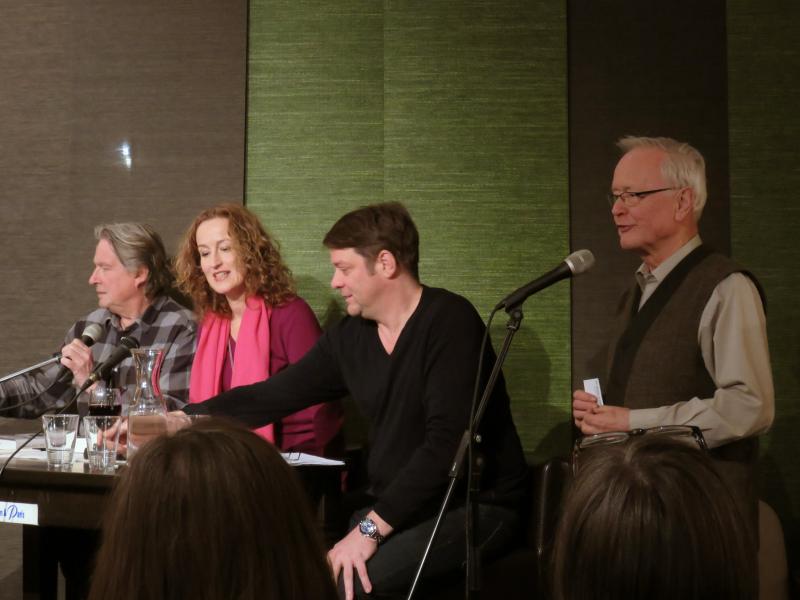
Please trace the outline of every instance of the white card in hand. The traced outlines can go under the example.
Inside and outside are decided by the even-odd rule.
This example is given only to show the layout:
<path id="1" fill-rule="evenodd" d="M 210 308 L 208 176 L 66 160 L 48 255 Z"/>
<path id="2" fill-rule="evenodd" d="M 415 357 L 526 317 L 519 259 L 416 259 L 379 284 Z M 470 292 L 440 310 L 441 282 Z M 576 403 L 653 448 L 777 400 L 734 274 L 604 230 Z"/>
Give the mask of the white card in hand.
<path id="1" fill-rule="evenodd" d="M 597 400 L 599 406 L 603 406 L 603 401 L 600 383 L 598 378 L 593 378 L 589 379 L 584 379 L 583 382 L 584 387 L 584 391 L 595 396 Z"/>

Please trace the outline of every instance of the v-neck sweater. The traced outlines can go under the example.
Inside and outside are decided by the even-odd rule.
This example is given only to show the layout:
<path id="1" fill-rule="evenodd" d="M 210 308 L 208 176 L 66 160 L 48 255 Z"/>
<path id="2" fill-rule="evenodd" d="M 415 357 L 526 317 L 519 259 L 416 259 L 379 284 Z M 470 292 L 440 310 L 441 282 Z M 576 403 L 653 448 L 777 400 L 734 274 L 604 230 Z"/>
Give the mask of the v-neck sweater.
<path id="1" fill-rule="evenodd" d="M 374 510 L 396 529 L 419 522 L 435 514 L 447 482 L 447 475 L 461 437 L 467 426 L 484 325 L 474 307 L 464 298 L 445 290 L 423 286 L 420 302 L 404 327 L 390 355 L 382 345 L 374 320 L 348 316 L 324 333 L 313 348 L 298 362 L 264 382 L 236 388 L 200 404 L 187 407 L 189 411 L 232 416 L 257 427 L 318 402 L 339 399 L 349 393 L 371 424 L 369 457 L 367 467 L 371 493 L 375 496 Z M 514 507 L 522 497 L 526 468 L 520 441 L 512 420 L 503 376 L 499 377 L 480 430 L 482 439 L 479 449 L 483 456 L 482 501 Z M 489 344 L 485 355 L 483 382 L 487 378 L 495 357 Z"/>

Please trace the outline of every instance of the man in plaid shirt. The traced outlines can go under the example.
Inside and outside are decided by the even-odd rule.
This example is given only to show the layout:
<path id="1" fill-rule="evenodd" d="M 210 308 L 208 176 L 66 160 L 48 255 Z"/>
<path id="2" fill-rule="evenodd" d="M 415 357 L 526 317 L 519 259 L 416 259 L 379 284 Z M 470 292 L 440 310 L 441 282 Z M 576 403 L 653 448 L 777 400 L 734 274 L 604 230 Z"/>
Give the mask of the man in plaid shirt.
<path id="1" fill-rule="evenodd" d="M 76 387 L 84 383 L 96 365 L 108 358 L 124 336 L 135 338 L 141 347 L 155 347 L 163 350 L 163 360 L 160 372 L 159 385 L 169 410 L 179 409 L 187 402 L 191 367 L 194 353 L 196 324 L 191 312 L 167 296 L 172 284 L 172 277 L 163 243 L 159 235 L 149 226 L 136 223 L 119 223 L 95 227 L 95 236 L 98 241 L 94 257 L 94 269 L 88 281 L 97 291 L 99 308 L 73 325 L 66 334 L 61 362 L 72 374 L 71 380 L 55 382 L 60 365 L 56 364 L 32 373 L 8 381 L 0 385 L 0 415 L 32 418 L 48 409 L 62 407 L 72 399 Z M 115 369 L 111 384 L 123 390 L 132 390 L 135 383 L 135 368 L 129 356 Z M 100 324 L 104 333 L 90 348 L 79 339 L 86 327 L 93 323 Z"/>

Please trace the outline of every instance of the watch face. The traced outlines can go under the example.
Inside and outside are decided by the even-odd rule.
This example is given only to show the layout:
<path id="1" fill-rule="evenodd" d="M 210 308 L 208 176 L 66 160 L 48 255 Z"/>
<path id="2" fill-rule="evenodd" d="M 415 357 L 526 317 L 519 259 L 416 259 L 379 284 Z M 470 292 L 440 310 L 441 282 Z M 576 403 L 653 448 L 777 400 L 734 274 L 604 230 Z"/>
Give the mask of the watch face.
<path id="1" fill-rule="evenodd" d="M 360 532 L 364 535 L 372 537 L 376 534 L 377 530 L 376 524 L 370 519 L 363 519 L 359 524 Z"/>

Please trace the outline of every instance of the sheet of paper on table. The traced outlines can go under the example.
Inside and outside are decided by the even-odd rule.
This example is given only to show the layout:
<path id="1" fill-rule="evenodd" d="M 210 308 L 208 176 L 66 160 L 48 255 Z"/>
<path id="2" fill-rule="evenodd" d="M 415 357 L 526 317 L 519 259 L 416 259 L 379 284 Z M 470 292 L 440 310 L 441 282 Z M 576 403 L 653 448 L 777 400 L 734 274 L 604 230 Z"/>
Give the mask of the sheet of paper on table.
<path id="1" fill-rule="evenodd" d="M 290 453 L 282 453 L 282 455 L 288 464 L 296 466 L 303 466 L 307 465 L 314 466 L 343 466 L 344 462 L 339 460 L 329 459 L 308 454 L 299 452 L 294 452 Z"/>
<path id="2" fill-rule="evenodd" d="M 46 455 L 44 441 L 43 437 L 38 437 L 24 447 L 21 451 L 16 454 L 15 458 L 40 460 L 45 461 Z M 16 449 L 18 445 L 24 442 L 29 436 L 25 435 L 12 437 L 5 436 L 0 437 L 0 459 L 9 455 Z M 76 441 L 74 453 L 74 460 L 78 462 L 83 462 L 83 455 L 86 448 L 86 440 L 79 437 Z"/>
<path id="3" fill-rule="evenodd" d="M 281 453 L 287 463 L 294 466 L 344 466 L 343 461 L 330 459 L 299 452 Z M 44 452 L 44 441 L 42 437 L 37 437 L 17 454 L 15 458 L 25 459 L 46 460 L 46 452 Z M 16 448 L 18 443 L 22 443 L 28 436 L 17 436 L 13 437 L 3 436 L 0 440 L 0 458 L 9 456 Z M 74 462 L 83 462 L 86 445 L 85 439 L 77 438 L 75 447 Z"/>

